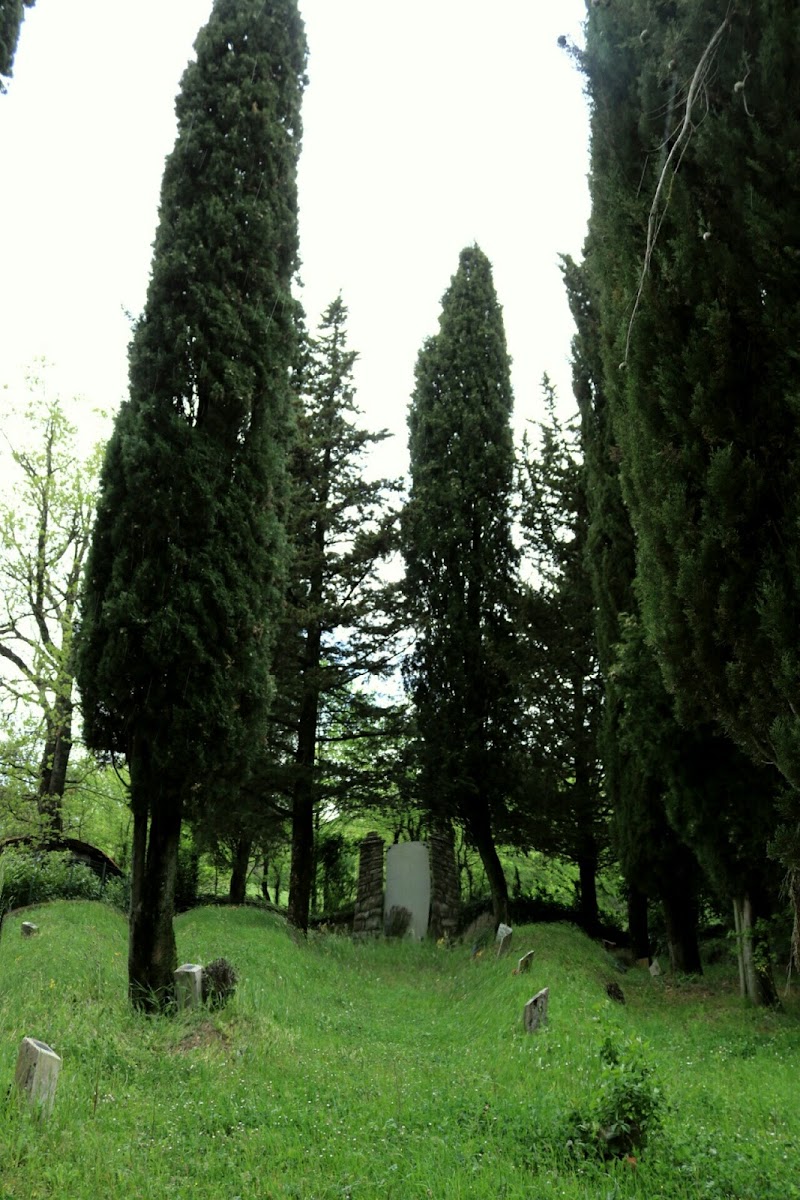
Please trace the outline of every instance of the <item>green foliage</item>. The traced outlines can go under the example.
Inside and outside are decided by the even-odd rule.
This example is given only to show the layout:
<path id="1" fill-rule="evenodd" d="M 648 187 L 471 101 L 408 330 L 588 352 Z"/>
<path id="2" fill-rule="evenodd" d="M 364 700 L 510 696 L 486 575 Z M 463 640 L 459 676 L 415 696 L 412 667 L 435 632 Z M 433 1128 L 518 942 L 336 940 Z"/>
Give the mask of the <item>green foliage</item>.
<path id="1" fill-rule="evenodd" d="M 653 1068 L 643 1060 L 639 1046 L 632 1040 L 622 1051 L 608 1036 L 599 1051 L 602 1067 L 599 1085 L 586 1110 L 574 1110 L 566 1120 L 564 1135 L 567 1147 L 575 1156 L 598 1155 L 602 1158 L 621 1158 L 638 1154 L 662 1127 L 665 1102 L 660 1090 L 652 1081 Z"/>
<path id="2" fill-rule="evenodd" d="M 33 7 L 36 0 L 1 0 L 0 5 L 0 95 L 7 90 L 4 81 L 3 77 L 10 78 L 13 73 L 13 66 L 22 24 L 24 17 L 24 9 Z"/>
<path id="3" fill-rule="evenodd" d="M 0 912 L 57 899 L 87 899 L 96 900 L 106 898 L 113 904 L 119 903 L 120 891 L 117 881 L 109 894 L 97 874 L 84 864 L 76 862 L 69 852 L 55 852 L 6 850 L 0 857 L 2 872 L 0 879 Z"/>
<path id="4" fill-rule="evenodd" d="M 800 578 L 795 546 L 799 504 L 797 398 L 800 387 L 794 332 L 798 310 L 797 263 L 791 233 L 800 218 L 800 160 L 797 155 L 798 86 L 793 64 L 800 34 L 789 11 L 764 2 L 713 12 L 699 0 L 659 11 L 638 2 L 590 8 L 584 64 L 592 110 L 592 213 L 586 258 L 602 329 L 603 385 L 619 450 L 622 487 L 635 532 L 638 592 L 645 631 L 682 721 L 713 720 L 757 762 L 772 762 L 797 786 L 800 738 L 795 702 L 800 667 L 795 634 Z M 696 88 L 686 86 L 708 52 L 709 71 L 701 70 Z M 630 313 L 640 278 L 644 282 L 634 319 Z M 699 107 L 686 112 L 690 93 Z"/>
<path id="5" fill-rule="evenodd" d="M 131 980 L 134 997 L 169 996 L 176 956 L 171 924 L 176 858 L 182 819 L 234 808 L 236 794 L 249 783 L 259 754 L 273 690 L 271 663 L 288 564 L 285 532 L 288 458 L 293 426 L 292 370 L 297 367 L 297 306 L 290 292 L 298 251 L 296 175 L 307 47 L 295 0 L 216 0 L 177 97 L 178 137 L 165 166 L 150 282 L 144 310 L 130 347 L 130 394 L 119 411 L 103 468 L 97 518 L 87 565 L 78 666 L 87 743 L 95 750 L 128 756 L 134 829 Z"/>
<path id="6" fill-rule="evenodd" d="M 406 682 L 415 706 L 419 743 L 420 797 L 427 810 L 461 821 L 484 859 L 496 904 L 505 903 L 505 886 L 493 846 L 492 821 L 502 817 L 513 783 L 512 761 L 518 706 L 514 677 L 513 611 L 516 597 L 517 553 L 512 542 L 510 504 L 513 486 L 512 395 L 503 321 L 488 259 L 476 245 L 462 251 L 457 272 L 443 298 L 438 333 L 424 344 L 417 360 L 415 389 L 409 415 L 410 495 L 403 519 L 403 553 L 406 565 L 405 591 L 415 639 L 405 665 Z"/>

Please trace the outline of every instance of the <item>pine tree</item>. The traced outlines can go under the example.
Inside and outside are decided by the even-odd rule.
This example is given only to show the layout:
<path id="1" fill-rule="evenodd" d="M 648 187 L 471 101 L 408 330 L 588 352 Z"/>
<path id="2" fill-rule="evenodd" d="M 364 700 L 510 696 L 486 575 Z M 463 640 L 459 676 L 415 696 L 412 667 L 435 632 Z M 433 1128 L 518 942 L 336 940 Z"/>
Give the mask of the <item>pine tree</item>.
<path id="1" fill-rule="evenodd" d="M 7 90 L 3 80 L 4 76 L 7 80 L 12 77 L 15 57 L 24 16 L 24 8 L 32 8 L 36 0 L 0 0 L 0 95 Z"/>
<path id="2" fill-rule="evenodd" d="M 292 461 L 292 510 L 289 522 L 294 558 L 277 666 L 280 696 L 273 719 L 289 735 L 291 763 L 287 776 L 292 814 L 292 849 L 288 919 L 298 930 L 307 930 L 314 875 L 314 814 L 325 794 L 318 759 L 319 747 L 332 737 L 343 740 L 363 734 L 381 710 L 371 699 L 352 690 L 365 681 L 385 674 L 394 653 L 397 628 L 392 592 L 380 579 L 379 568 L 395 547 L 397 515 L 388 502 L 400 485 L 388 480 L 367 478 L 364 456 L 368 449 L 388 437 L 385 431 L 374 434 L 359 428 L 352 374 L 357 355 L 347 344 L 347 309 L 339 296 L 324 311 L 317 336 L 311 340 L 304 374 L 298 438 Z M 335 711 L 338 728 L 324 730 Z"/>
<path id="3" fill-rule="evenodd" d="M 573 860 L 579 866 L 581 926 L 595 934 L 599 926 L 596 878 L 601 853 L 608 845 L 608 810 L 602 793 L 598 747 L 601 685 L 598 668 L 594 622 L 594 599 L 586 556 L 588 525 L 586 470 L 580 445 L 580 433 L 574 422 L 564 426 L 557 415 L 553 387 L 544 379 L 547 420 L 541 423 L 535 451 L 526 440 L 522 469 L 522 526 L 527 560 L 534 576 L 523 597 L 522 612 L 529 678 L 526 686 L 528 713 L 526 723 L 531 797 L 528 816 L 535 847 Z"/>
<path id="4" fill-rule="evenodd" d="M 133 837 L 129 986 L 136 1005 L 161 1005 L 170 993 L 176 957 L 171 915 L 182 817 L 195 815 L 246 780 L 263 739 L 271 693 L 270 660 L 285 581 L 285 481 L 292 412 L 291 369 L 296 360 L 295 305 L 289 291 L 297 260 L 296 173 L 306 46 L 295 0 L 217 0 L 208 23 L 201 31 L 176 104 L 179 134 L 165 169 L 149 291 L 130 349 L 130 394 L 120 410 L 105 461 L 97 519 L 86 575 L 80 676 L 87 741 L 94 749 L 125 754 L 130 764 Z"/>
<path id="5" fill-rule="evenodd" d="M 481 857 L 492 893 L 495 916 L 500 921 L 507 914 L 507 885 L 495 845 L 494 824 L 503 821 L 508 799 L 515 786 L 513 760 L 518 709 L 513 672 L 513 613 L 515 604 L 517 560 L 509 523 L 515 461 L 511 429 L 512 396 L 503 321 L 488 259 L 477 246 L 462 250 L 458 269 L 442 301 L 439 332 L 424 344 L 417 361 L 416 384 L 409 415 L 411 490 L 404 518 L 403 549 L 406 565 L 406 592 L 415 641 L 406 663 L 407 685 L 415 706 L 419 741 L 422 797 L 435 819 L 457 819 Z"/>

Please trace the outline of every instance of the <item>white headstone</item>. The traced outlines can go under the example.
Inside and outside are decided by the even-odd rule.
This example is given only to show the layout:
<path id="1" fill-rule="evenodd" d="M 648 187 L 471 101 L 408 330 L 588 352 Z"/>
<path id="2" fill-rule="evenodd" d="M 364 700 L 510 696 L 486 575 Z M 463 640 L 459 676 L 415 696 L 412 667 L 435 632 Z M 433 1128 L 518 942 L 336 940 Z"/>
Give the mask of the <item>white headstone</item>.
<path id="1" fill-rule="evenodd" d="M 202 1004 L 202 979 L 203 969 L 201 965 L 193 964 L 184 964 L 174 972 L 177 1008 L 180 1011 L 186 1008 L 196 1008 Z"/>
<path id="2" fill-rule="evenodd" d="M 531 1034 L 543 1025 L 547 1023 L 549 992 L 549 987 L 545 987 L 529 1000 L 525 1006 L 523 1016 L 525 1030 Z"/>
<path id="3" fill-rule="evenodd" d="M 386 856 L 386 877 L 384 903 L 384 919 L 393 908 L 406 908 L 411 914 L 410 931 L 415 938 L 422 939 L 427 935 L 431 898 L 430 865 L 428 848 L 423 842 L 406 842 L 389 846 Z"/>
<path id="4" fill-rule="evenodd" d="M 661 975 L 661 970 L 660 965 L 658 959 L 654 959 L 649 968 L 651 976 L 655 977 Z"/>
<path id="5" fill-rule="evenodd" d="M 513 931 L 510 927 L 500 924 L 498 934 L 498 940 L 497 958 L 501 957 L 507 954 L 510 950 L 513 935 Z M 499 934 L 500 929 L 505 931 L 501 938 Z"/>
<path id="6" fill-rule="evenodd" d="M 52 1110 L 62 1060 L 48 1045 L 34 1038 L 25 1037 L 20 1045 L 15 1074 L 15 1083 L 18 1089 L 26 1094 L 30 1101 L 39 1105 L 45 1114 L 49 1114 Z"/>
<path id="7" fill-rule="evenodd" d="M 500 923 L 498 926 L 496 934 L 496 942 L 501 943 L 505 937 L 513 932 L 512 928 L 506 924 Z"/>

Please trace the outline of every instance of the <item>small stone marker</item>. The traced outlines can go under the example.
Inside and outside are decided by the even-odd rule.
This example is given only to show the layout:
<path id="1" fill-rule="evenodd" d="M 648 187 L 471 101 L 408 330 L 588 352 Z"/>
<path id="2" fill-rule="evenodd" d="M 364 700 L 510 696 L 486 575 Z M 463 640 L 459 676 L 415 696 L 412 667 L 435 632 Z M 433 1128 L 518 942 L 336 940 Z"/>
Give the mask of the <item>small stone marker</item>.
<path id="1" fill-rule="evenodd" d="M 513 933 L 512 927 L 502 923 L 498 927 L 496 939 L 498 945 L 497 954 L 497 958 L 502 957 L 510 951 L 511 944 Z"/>
<path id="2" fill-rule="evenodd" d="M 202 981 L 203 969 L 201 965 L 187 963 L 178 968 L 174 973 L 176 993 L 176 999 L 178 1011 L 188 1008 L 196 1008 L 202 1005 Z"/>
<path id="3" fill-rule="evenodd" d="M 643 957 L 636 960 L 636 966 L 645 968 L 649 969 L 650 961 L 648 957 Z"/>
<path id="4" fill-rule="evenodd" d="M 526 973 L 530 970 L 535 952 L 531 950 L 521 957 L 518 962 L 517 973 L 519 974 Z"/>
<path id="5" fill-rule="evenodd" d="M 527 1002 L 524 1009 L 523 1019 L 526 1032 L 532 1033 L 537 1031 L 541 1026 L 547 1023 L 547 1018 L 549 994 L 549 987 L 545 987 Z"/>
<path id="6" fill-rule="evenodd" d="M 52 1110 L 62 1060 L 46 1043 L 26 1036 L 21 1043 L 15 1073 L 15 1083 L 18 1089 L 26 1094 L 30 1101 L 38 1104 L 45 1115 L 49 1115 Z"/>
<path id="7" fill-rule="evenodd" d="M 649 968 L 650 974 L 654 977 L 658 976 L 662 973 L 658 959 L 654 959 Z"/>
<path id="8" fill-rule="evenodd" d="M 21 924 L 21 935 L 27 938 L 32 937 L 39 932 L 39 926 L 30 922 L 26 921 Z"/>

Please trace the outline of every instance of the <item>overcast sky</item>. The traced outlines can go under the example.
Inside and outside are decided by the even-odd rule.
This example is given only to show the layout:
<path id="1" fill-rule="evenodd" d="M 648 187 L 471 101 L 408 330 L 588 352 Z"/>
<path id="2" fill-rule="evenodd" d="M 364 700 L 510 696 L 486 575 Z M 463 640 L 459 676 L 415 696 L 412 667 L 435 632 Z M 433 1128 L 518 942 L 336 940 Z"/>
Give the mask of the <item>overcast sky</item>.
<path id="1" fill-rule="evenodd" d="M 548 371 L 570 411 L 568 354 L 572 330 L 558 267 L 558 253 L 580 254 L 587 217 L 587 117 L 580 78 L 556 39 L 562 33 L 579 38 L 584 0 L 417 0 L 300 0 L 310 49 L 299 181 L 303 299 L 310 323 L 340 290 L 349 309 L 351 346 L 360 352 L 357 383 L 367 426 L 395 432 L 391 466 L 401 472 L 406 466 L 406 414 L 417 353 L 424 338 L 436 330 L 440 302 L 464 246 L 477 242 L 492 261 L 514 367 L 517 425 L 541 415 L 539 379 Z M 23 25 L 14 76 L 0 102 L 0 237 L 0 381 L 7 401 L 19 394 L 25 369 L 39 355 L 51 360 L 50 387 L 74 401 L 75 417 L 85 423 L 92 406 L 114 409 L 126 390 L 129 321 L 144 305 L 164 159 L 175 141 L 174 98 L 198 29 L 208 17 L 212 0 L 39 0 Z"/>

